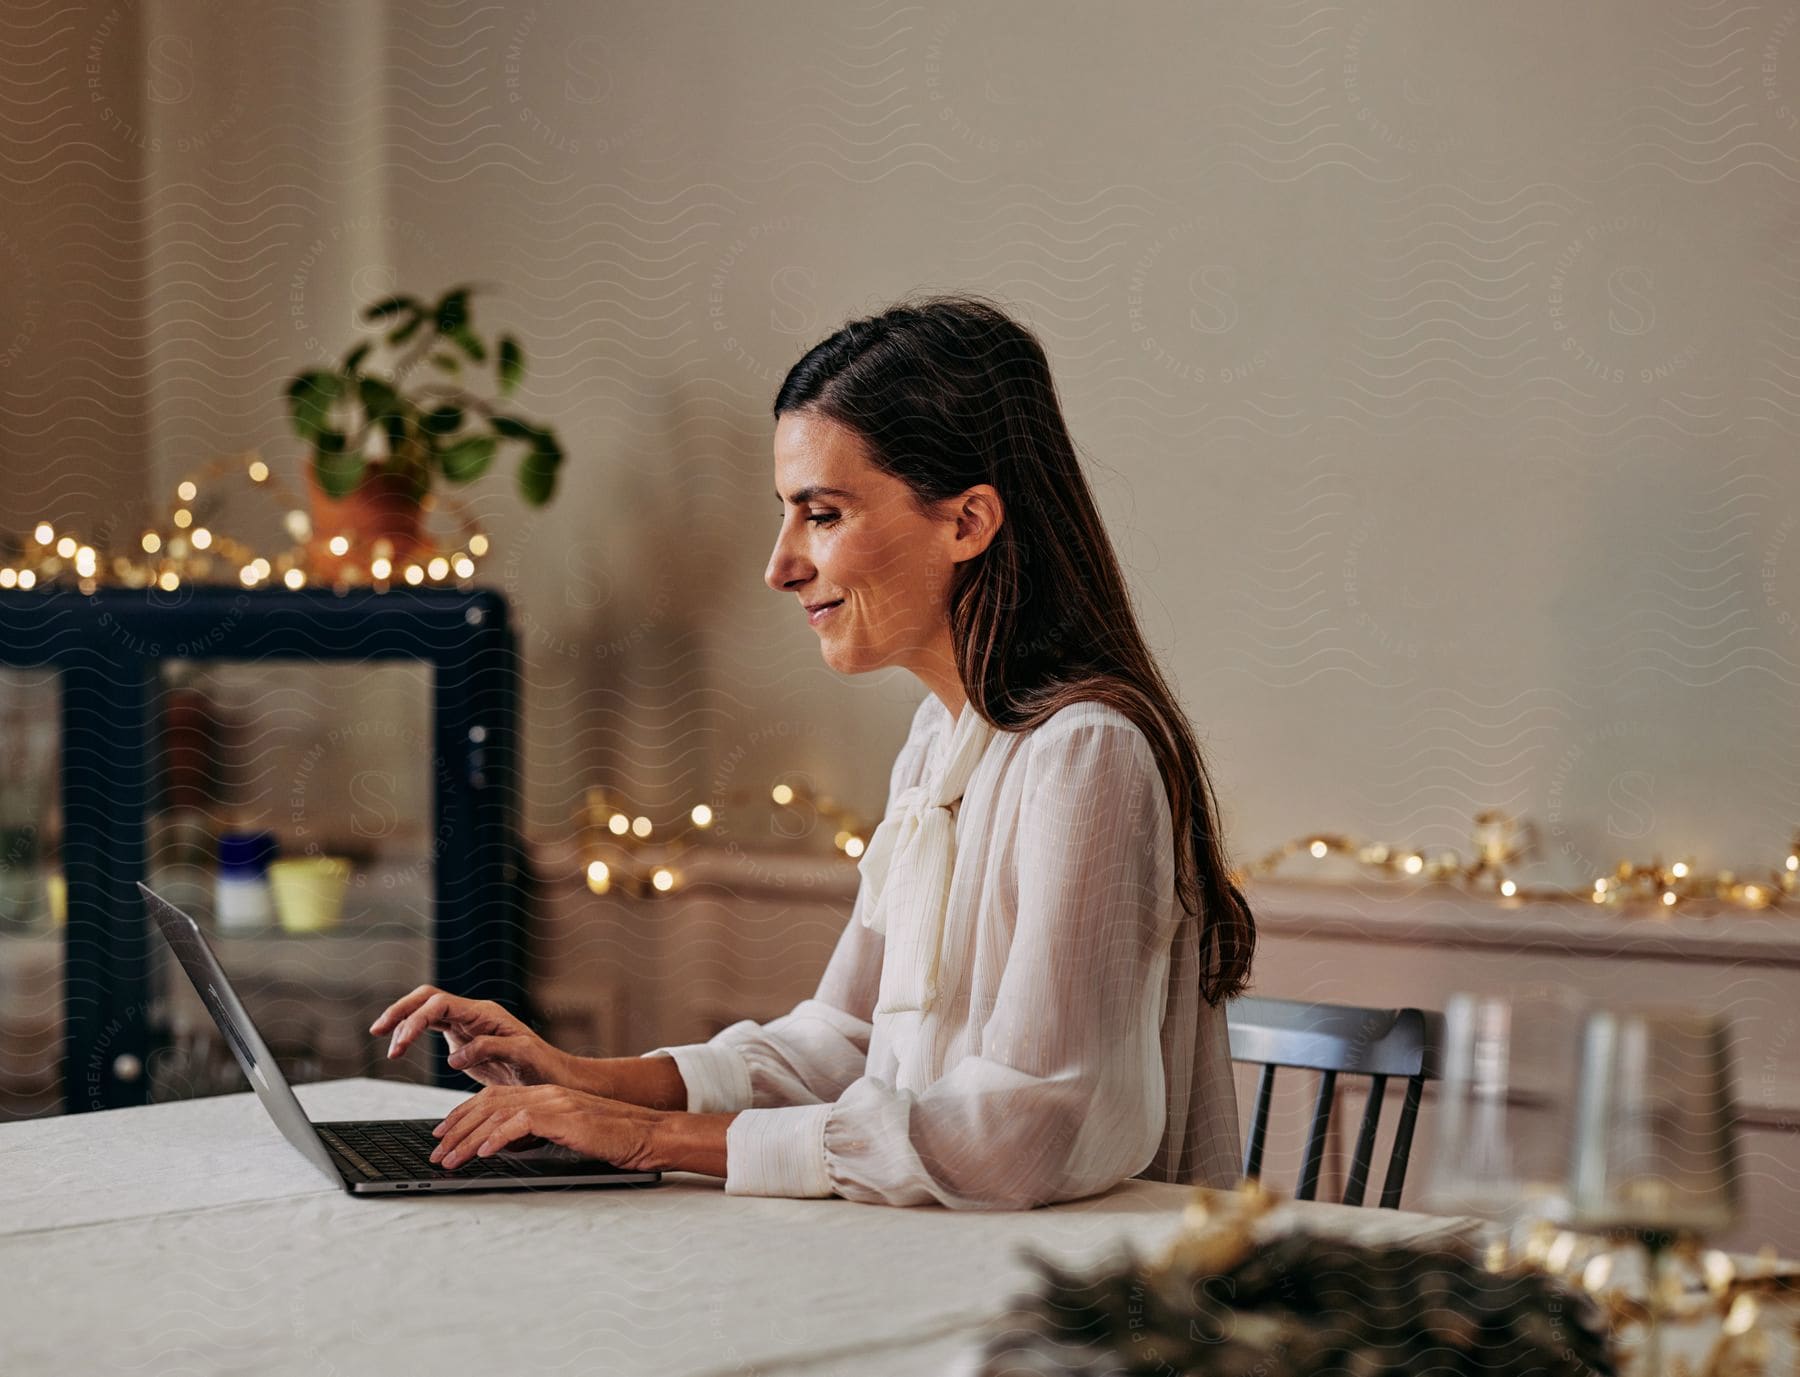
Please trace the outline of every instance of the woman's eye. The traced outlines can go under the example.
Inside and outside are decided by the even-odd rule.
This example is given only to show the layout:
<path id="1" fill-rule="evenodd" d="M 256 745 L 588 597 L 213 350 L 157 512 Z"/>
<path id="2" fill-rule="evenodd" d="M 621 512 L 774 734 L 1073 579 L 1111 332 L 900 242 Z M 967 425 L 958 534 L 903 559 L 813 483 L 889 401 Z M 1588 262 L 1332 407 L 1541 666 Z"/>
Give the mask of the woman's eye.
<path id="1" fill-rule="evenodd" d="M 827 523 L 836 521 L 838 519 L 836 514 L 825 513 L 827 514 L 817 514 L 809 517 L 808 521 L 812 523 Z"/>

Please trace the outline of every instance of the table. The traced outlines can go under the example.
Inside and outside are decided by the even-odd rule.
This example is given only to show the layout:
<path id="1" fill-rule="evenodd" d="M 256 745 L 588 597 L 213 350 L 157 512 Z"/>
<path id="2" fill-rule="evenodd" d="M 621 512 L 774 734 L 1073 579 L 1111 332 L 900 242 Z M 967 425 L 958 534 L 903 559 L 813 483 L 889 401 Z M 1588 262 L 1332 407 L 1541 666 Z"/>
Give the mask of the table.
<path id="1" fill-rule="evenodd" d="M 566 1371 L 694 1377 L 704 1374 L 944 1374 L 973 1359 L 972 1334 L 1032 1276 L 1015 1251 L 1023 1243 L 1073 1263 L 1103 1257 L 1123 1238 L 1148 1253 L 1174 1237 L 1190 1188 L 1133 1179 L 1098 1197 L 1025 1212 L 973 1212 L 725 1195 L 721 1179 L 671 1171 L 656 1188 L 404 1198 L 354 1198 L 325 1180 L 281 1138 L 252 1095 L 242 1094 L 0 1125 L 0 1373 L 379 1374 L 390 1377 Z M 297 1087 L 313 1119 L 440 1115 L 464 1096 L 439 1087 L 360 1079 Z M 1469 1222 L 1321 1204 L 1292 1207 L 1365 1237 L 1414 1238 L 1467 1228 Z"/>

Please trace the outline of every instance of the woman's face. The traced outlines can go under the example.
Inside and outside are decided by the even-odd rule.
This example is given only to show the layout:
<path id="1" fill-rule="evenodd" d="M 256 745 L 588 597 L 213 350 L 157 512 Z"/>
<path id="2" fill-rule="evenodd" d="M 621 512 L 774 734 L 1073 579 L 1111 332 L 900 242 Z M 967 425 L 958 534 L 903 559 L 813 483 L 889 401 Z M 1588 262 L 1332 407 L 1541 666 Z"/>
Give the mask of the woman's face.
<path id="1" fill-rule="evenodd" d="M 794 596 L 797 616 L 808 616 L 806 608 L 836 604 L 809 616 L 827 665 L 849 675 L 891 666 L 912 668 L 931 684 L 952 664 L 948 621 L 948 597 L 954 564 L 984 550 L 993 533 L 978 513 L 974 522 L 955 519 L 956 504 L 946 504 L 946 517 L 935 521 L 917 512 L 905 482 L 874 468 L 857 433 L 824 417 L 794 411 L 779 417 L 774 436 L 774 473 L 782 524 L 764 578 L 770 588 Z"/>

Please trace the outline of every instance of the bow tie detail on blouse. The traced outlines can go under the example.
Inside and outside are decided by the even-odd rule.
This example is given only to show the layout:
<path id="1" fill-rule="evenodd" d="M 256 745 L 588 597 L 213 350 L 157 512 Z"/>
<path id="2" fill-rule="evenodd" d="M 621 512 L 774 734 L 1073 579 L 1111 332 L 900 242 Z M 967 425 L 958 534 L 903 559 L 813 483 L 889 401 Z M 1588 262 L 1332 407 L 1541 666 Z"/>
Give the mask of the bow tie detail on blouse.
<path id="1" fill-rule="evenodd" d="M 886 936 L 877 1013 L 927 1009 L 944 993 L 940 953 L 954 863 L 956 822 L 951 810 L 958 801 L 997 730 L 966 703 L 953 726 L 940 766 L 921 784 L 901 791 L 874 832 L 858 866 L 868 892 L 862 916 L 863 925 Z"/>

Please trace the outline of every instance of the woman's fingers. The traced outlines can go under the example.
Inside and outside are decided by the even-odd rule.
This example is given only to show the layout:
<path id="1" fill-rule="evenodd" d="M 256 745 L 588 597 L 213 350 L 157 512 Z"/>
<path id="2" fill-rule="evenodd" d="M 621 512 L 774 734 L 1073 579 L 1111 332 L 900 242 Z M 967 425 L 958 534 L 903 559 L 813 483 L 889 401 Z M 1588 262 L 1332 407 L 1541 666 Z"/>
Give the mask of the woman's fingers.
<path id="1" fill-rule="evenodd" d="M 399 1023 L 395 1030 L 388 1054 L 389 1058 L 401 1057 L 418 1036 L 429 1029 L 451 1021 L 455 1015 L 455 997 L 440 991 L 431 995 L 418 1008 Z"/>
<path id="2" fill-rule="evenodd" d="M 515 1036 L 481 1035 L 470 1039 L 448 1057 L 447 1063 L 450 1067 L 459 1069 L 476 1066 L 489 1061 L 500 1059 L 511 1059 L 521 1050 L 522 1040 Z"/>
<path id="3" fill-rule="evenodd" d="M 488 1087 L 455 1106 L 433 1131 L 439 1135 L 439 1144 L 431 1155 L 431 1161 L 443 1161 L 468 1138 L 472 1131 L 502 1109 L 509 1113 L 515 1106 L 499 1087 Z"/>
<path id="4" fill-rule="evenodd" d="M 392 1027 L 401 1019 L 410 1014 L 432 995 L 441 993 L 437 987 L 429 984 L 419 986 L 392 1004 L 379 1015 L 368 1031 L 373 1035 L 378 1035 Z"/>
<path id="5" fill-rule="evenodd" d="M 456 1107 L 435 1130 L 442 1135 L 429 1160 L 450 1170 L 478 1153 L 485 1156 L 524 1136 L 540 1136 L 551 1142 L 564 1141 L 570 1129 L 570 1112 L 581 1103 L 559 1087 L 489 1087 Z"/>
<path id="6" fill-rule="evenodd" d="M 496 1115 L 485 1128 L 486 1132 L 476 1149 L 476 1155 L 489 1156 L 514 1141 L 532 1133 L 530 1112 L 522 1108 L 503 1118 Z"/>

